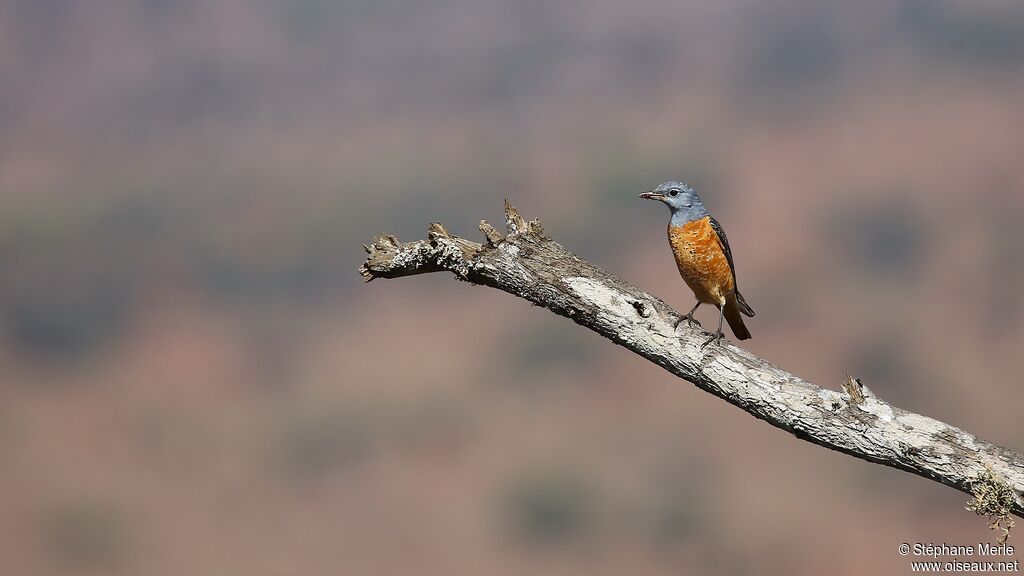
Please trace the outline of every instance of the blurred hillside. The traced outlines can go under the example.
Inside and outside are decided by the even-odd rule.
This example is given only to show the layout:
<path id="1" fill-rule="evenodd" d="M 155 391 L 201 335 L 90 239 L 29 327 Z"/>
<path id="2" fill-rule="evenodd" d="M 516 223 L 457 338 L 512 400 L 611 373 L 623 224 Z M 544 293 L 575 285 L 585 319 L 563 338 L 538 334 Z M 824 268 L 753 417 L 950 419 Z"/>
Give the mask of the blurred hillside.
<path id="1" fill-rule="evenodd" d="M 361 244 L 380 231 L 418 239 L 434 219 L 469 237 L 481 217 L 497 223 L 505 196 L 575 252 L 686 310 L 692 303 L 664 244 L 665 211 L 635 196 L 669 177 L 691 182 L 729 233 L 743 291 L 756 311 L 749 349 L 810 380 L 837 388 L 846 370 L 861 377 L 880 396 L 1019 451 L 1024 449 L 1017 356 L 1024 343 L 1024 4 L 1010 0 L 726 1 L 561 2 L 360 0 L 0 2 L 0 574 L 562 574 L 851 574 L 908 572 L 900 542 L 973 543 L 990 538 L 983 521 L 964 511 L 960 493 L 798 442 L 549 313 L 499 293 L 432 276 L 360 284 Z"/>

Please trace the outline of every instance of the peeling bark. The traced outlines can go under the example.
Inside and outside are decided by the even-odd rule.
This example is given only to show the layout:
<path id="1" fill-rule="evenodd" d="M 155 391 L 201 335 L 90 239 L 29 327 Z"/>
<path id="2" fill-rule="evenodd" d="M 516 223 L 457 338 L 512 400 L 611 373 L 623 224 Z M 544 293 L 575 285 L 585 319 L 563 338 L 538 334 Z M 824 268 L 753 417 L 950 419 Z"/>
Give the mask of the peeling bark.
<path id="1" fill-rule="evenodd" d="M 920 475 L 972 495 L 972 486 L 982 479 L 995 477 L 1013 491 L 1012 515 L 1024 517 L 1024 456 L 982 440 L 949 424 L 895 407 L 882 400 L 855 379 L 849 378 L 841 392 L 813 385 L 728 342 L 700 350 L 707 334 L 684 323 L 672 328 L 681 315 L 658 298 L 579 258 L 545 235 L 539 220 L 527 221 L 506 201 L 506 237 L 482 220 L 479 226 L 487 241 L 482 244 L 456 237 L 438 223 L 431 224 L 427 240 L 401 243 L 392 235 L 379 235 L 367 249 L 369 256 L 359 270 L 366 281 L 448 270 L 460 279 L 496 288 L 546 308 L 596 332 L 708 392 L 801 439 L 865 460 Z"/>

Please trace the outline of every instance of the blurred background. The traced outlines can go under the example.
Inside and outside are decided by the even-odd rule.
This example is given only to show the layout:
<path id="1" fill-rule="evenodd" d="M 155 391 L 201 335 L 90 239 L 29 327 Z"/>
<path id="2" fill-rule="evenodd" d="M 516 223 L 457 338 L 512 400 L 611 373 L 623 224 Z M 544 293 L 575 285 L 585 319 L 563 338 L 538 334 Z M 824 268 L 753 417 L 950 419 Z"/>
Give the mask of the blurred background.
<path id="1" fill-rule="evenodd" d="M 692 183 L 728 231 L 743 292 L 757 312 L 748 348 L 806 379 L 837 390 L 847 370 L 895 405 L 942 419 L 1011 449 L 1024 450 L 1019 354 L 1024 345 L 1024 7 L 1014 0 L 672 1 L 228 0 L 3 0 L 0 9 L 0 568 L 2 574 L 851 574 L 908 572 L 900 542 L 972 544 L 993 538 L 984 521 L 963 509 L 967 496 L 932 482 L 821 449 L 776 430 L 570 322 L 505 294 L 433 275 L 361 284 L 362 244 L 382 231 L 417 240 L 434 219 L 472 239 L 481 217 L 499 224 L 504 196 L 571 250 L 686 311 L 693 299 L 675 271 L 664 235 L 668 211 L 635 195 L 673 177 Z"/>

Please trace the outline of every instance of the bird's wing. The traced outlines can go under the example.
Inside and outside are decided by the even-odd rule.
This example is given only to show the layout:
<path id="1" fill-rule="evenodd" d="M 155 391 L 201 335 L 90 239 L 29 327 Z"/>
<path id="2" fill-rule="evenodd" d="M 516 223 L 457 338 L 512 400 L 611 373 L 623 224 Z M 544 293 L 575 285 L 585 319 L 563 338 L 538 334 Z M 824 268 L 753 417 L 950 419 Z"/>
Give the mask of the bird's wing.
<path id="1" fill-rule="evenodd" d="M 733 276 L 734 286 L 737 283 L 734 263 L 727 237 L 723 228 L 719 222 L 709 215 L 709 222 L 716 234 L 720 242 Z M 735 290 L 738 305 L 743 313 L 750 317 L 756 316 L 754 312 L 740 293 L 737 286 Z"/>
<path id="2" fill-rule="evenodd" d="M 711 226 L 718 237 L 726 257 L 735 282 L 735 268 L 733 258 L 726 234 L 720 223 L 712 217 L 709 217 L 709 221 Z"/>

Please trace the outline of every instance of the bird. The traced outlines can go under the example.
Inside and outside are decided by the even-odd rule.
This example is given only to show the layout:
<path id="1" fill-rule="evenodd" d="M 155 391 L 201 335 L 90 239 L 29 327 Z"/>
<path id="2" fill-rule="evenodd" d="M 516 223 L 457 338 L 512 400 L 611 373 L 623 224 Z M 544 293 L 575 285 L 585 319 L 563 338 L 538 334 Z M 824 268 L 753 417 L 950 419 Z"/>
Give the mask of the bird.
<path id="1" fill-rule="evenodd" d="M 659 201 L 670 207 L 671 215 L 668 227 L 668 239 L 680 274 L 698 301 L 691 310 L 676 321 L 675 327 L 685 320 L 691 325 L 700 323 L 692 316 L 702 303 L 714 305 L 720 312 L 717 332 L 701 345 L 702 349 L 712 342 L 720 343 L 724 336 L 722 328 L 724 317 L 737 339 L 744 340 L 752 338 L 741 316 L 755 317 L 754 312 L 737 288 L 734 261 L 725 231 L 719 222 L 711 217 L 697 193 L 690 186 L 675 180 L 662 183 L 657 188 L 641 193 L 640 198 Z"/>

